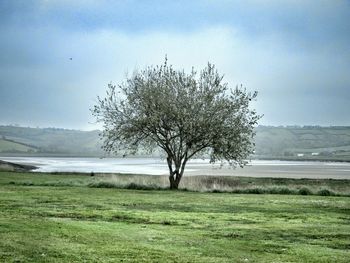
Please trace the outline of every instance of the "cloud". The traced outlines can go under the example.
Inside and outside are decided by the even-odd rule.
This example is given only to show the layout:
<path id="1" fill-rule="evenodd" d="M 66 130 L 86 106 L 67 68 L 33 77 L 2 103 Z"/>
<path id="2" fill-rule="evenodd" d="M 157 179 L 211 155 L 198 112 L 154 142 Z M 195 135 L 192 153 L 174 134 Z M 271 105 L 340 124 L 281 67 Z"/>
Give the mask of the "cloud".
<path id="1" fill-rule="evenodd" d="M 250 90 L 259 90 L 258 100 L 255 105 L 260 113 L 265 114 L 263 124 L 295 124 L 350 125 L 350 121 L 345 112 L 350 97 L 348 72 L 350 68 L 349 35 L 343 34 L 350 29 L 344 26 L 350 23 L 343 18 L 349 10 L 348 3 L 340 1 L 335 4 L 323 0 L 317 7 L 303 2 L 289 1 L 283 6 L 274 1 L 268 1 L 263 5 L 252 1 L 236 2 L 233 14 L 231 1 L 223 1 L 221 5 L 213 5 L 211 1 L 189 4 L 166 4 L 153 11 L 141 12 L 145 4 L 136 4 L 132 10 L 123 2 L 118 2 L 112 11 L 108 11 L 108 4 L 103 1 L 92 1 L 78 6 L 75 2 L 35 1 L 34 6 L 8 7 L 8 15 L 2 17 L 0 51 L 0 119 L 5 123 L 17 123 L 29 125 L 56 126 L 75 128 L 91 128 L 93 120 L 89 111 L 97 95 L 103 95 L 109 82 L 120 83 L 125 77 L 125 73 L 151 65 L 163 63 L 165 53 L 174 67 L 189 69 L 193 66 L 198 69 L 204 67 L 208 61 L 215 63 L 231 86 L 241 83 Z M 192 18 L 189 13 L 181 21 L 180 16 L 184 8 L 195 7 Z M 134 21 L 128 21 L 128 13 L 139 17 Z M 325 22 L 321 16 L 331 20 Z M 156 2 L 148 2 L 151 7 Z M 21 14 L 25 22 L 20 21 Z"/>

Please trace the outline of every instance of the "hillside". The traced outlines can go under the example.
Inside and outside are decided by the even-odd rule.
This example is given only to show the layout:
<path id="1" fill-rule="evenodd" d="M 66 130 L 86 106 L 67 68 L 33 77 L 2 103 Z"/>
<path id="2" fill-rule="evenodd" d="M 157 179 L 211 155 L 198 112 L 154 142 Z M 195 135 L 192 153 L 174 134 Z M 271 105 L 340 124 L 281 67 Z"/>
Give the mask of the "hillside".
<path id="1" fill-rule="evenodd" d="M 282 159 L 301 159 L 324 160 L 339 160 L 350 161 L 350 127 L 345 127 L 293 126 L 282 127 L 260 126 L 255 129 L 257 133 L 255 138 L 256 146 L 255 158 L 269 159 L 273 158 Z M 51 128 L 33 128 L 10 126 L 0 126 L 0 155 L 40 155 L 71 156 L 101 156 L 104 154 L 101 148 L 101 142 L 99 138 L 99 131 L 85 131 Z"/>
<path id="2" fill-rule="evenodd" d="M 48 154 L 70 156 L 99 156 L 103 154 L 101 147 L 101 143 L 98 135 L 100 131 L 85 131 L 51 128 L 34 128 L 10 126 L 0 126 L 0 153 L 5 154 L 3 153 L 9 154 L 13 153 L 25 155 L 39 155 Z"/>
<path id="3" fill-rule="evenodd" d="M 5 139 L 0 139 L 0 146 L 1 152 L 15 153 L 16 152 L 29 152 L 27 153 L 36 152 L 37 150 L 37 148 L 21 143 L 11 140 L 6 139 L 6 137 L 3 138 Z"/>
<path id="4" fill-rule="evenodd" d="M 350 160 L 350 127 L 342 126 L 327 127 L 311 126 L 292 126 L 282 127 L 260 126 L 256 129 L 257 134 L 255 138 L 256 144 L 256 156 L 260 157 L 271 158 L 277 157 L 284 159 L 292 159 L 343 160 Z"/>

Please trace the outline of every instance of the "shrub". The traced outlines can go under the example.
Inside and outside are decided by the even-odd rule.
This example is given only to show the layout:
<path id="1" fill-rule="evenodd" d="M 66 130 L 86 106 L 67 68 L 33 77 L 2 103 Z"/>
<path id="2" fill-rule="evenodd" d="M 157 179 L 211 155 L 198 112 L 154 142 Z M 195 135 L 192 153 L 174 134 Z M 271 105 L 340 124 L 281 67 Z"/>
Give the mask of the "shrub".
<path id="1" fill-rule="evenodd" d="M 151 184 L 147 185 L 134 183 L 124 184 L 118 184 L 111 182 L 105 181 L 101 181 L 99 182 L 95 182 L 88 185 L 89 187 L 94 188 L 113 188 L 124 189 L 143 190 L 162 190 L 163 188 L 154 184 Z"/>
<path id="2" fill-rule="evenodd" d="M 313 194 L 310 189 L 309 189 L 305 187 L 301 188 L 300 188 L 298 192 L 300 195 L 312 195 Z"/>
<path id="3" fill-rule="evenodd" d="M 297 192 L 294 190 L 292 190 L 286 187 L 282 187 L 280 188 L 271 188 L 269 191 L 270 194 L 278 194 L 287 195 L 294 194 Z"/>
<path id="4" fill-rule="evenodd" d="M 243 193 L 246 192 L 244 193 L 255 194 L 263 194 L 267 191 L 263 191 L 265 190 L 261 188 L 250 188 L 252 189 L 247 189 L 243 191 Z"/>
<path id="5" fill-rule="evenodd" d="M 95 182 L 88 185 L 89 187 L 96 188 L 117 188 L 117 187 L 114 183 L 103 181 L 99 181 L 101 182 Z"/>
<path id="6" fill-rule="evenodd" d="M 161 190 L 162 188 L 154 184 L 149 185 L 145 185 L 133 183 L 130 183 L 121 188 L 129 189 L 140 190 Z"/>
<path id="7" fill-rule="evenodd" d="M 225 191 L 218 189 L 214 189 L 210 192 L 215 193 L 221 193 L 225 192 Z"/>
<path id="8" fill-rule="evenodd" d="M 335 194 L 335 193 L 327 189 L 322 189 L 316 193 L 318 194 L 316 195 L 325 196 L 334 196 Z"/>

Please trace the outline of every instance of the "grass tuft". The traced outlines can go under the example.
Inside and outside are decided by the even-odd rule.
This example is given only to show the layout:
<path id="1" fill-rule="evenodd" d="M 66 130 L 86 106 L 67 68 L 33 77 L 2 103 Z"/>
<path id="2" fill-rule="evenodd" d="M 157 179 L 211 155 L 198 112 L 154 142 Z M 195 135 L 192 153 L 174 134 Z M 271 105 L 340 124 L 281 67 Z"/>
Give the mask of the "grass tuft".
<path id="1" fill-rule="evenodd" d="M 134 183 L 132 183 L 125 185 L 124 188 L 125 189 L 143 190 L 161 190 L 164 188 L 161 188 L 161 187 L 154 184 L 147 185 L 143 185 Z"/>
<path id="2" fill-rule="evenodd" d="M 88 185 L 89 187 L 94 188 L 118 188 L 116 184 L 112 182 L 104 181 L 100 181 L 98 182 L 93 182 Z"/>

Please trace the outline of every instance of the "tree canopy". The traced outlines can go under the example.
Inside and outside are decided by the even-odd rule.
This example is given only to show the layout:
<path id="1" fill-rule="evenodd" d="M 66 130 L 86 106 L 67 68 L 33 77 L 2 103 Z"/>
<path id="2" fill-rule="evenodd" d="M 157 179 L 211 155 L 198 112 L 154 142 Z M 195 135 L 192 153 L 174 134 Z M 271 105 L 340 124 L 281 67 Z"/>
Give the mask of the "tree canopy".
<path id="1" fill-rule="evenodd" d="M 137 71 L 124 82 L 117 86 L 109 84 L 106 97 L 98 97 L 98 101 L 92 110 L 98 121 L 102 122 L 104 127 L 102 134 L 104 141 L 104 149 L 108 152 L 122 153 L 126 155 L 135 153 L 140 147 L 152 150 L 157 147 L 163 150 L 167 157 L 167 162 L 169 169 L 170 189 L 177 189 L 189 159 L 200 154 L 209 154 L 212 162 L 219 160 L 227 160 L 230 164 L 243 166 L 247 157 L 253 152 L 254 148 L 253 138 L 254 134 L 254 127 L 260 117 L 255 111 L 249 108 L 251 101 L 256 98 L 257 92 L 251 93 L 241 86 L 230 89 L 227 83 L 223 82 L 223 76 L 219 74 L 214 65 L 209 63 L 205 68 L 198 73 L 193 69 L 189 74 L 182 70 L 175 70 L 165 59 L 164 65 L 156 66 L 150 66 L 141 71 Z"/>

